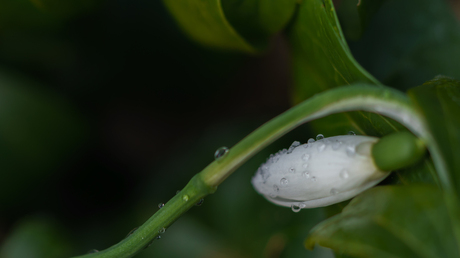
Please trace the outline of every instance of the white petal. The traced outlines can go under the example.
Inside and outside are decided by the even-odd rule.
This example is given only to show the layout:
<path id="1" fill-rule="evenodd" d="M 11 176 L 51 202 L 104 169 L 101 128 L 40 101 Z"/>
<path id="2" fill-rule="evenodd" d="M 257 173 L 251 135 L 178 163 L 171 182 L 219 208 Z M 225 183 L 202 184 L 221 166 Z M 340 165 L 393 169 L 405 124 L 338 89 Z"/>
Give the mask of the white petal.
<path id="1" fill-rule="evenodd" d="M 354 135 L 345 135 L 327 138 L 292 148 L 288 151 L 284 150 L 270 157 L 260 168 L 252 180 L 255 189 L 273 203 L 283 206 L 290 207 L 294 205 L 306 208 L 322 207 L 346 200 L 373 186 L 385 178 L 390 173 L 380 171 L 376 168 L 370 155 L 370 146 L 379 139 L 374 137 Z"/>

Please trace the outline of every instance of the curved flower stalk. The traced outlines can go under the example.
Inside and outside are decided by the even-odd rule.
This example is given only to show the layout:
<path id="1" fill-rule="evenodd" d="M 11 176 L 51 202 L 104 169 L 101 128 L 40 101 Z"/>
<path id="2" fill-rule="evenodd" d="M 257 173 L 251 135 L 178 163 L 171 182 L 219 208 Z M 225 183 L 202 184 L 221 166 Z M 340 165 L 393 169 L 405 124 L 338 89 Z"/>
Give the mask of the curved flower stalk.
<path id="1" fill-rule="evenodd" d="M 401 123 L 416 135 L 422 138 L 427 134 L 426 124 L 422 116 L 414 109 L 412 104 L 406 95 L 398 91 L 385 87 L 380 87 L 364 84 L 351 85 L 334 89 L 318 94 L 294 107 L 263 125 L 238 143 L 222 156 L 210 164 L 199 173 L 195 175 L 180 193 L 175 196 L 132 234 L 117 244 L 105 250 L 95 253 L 88 254 L 80 257 L 118 257 L 131 257 L 146 247 L 160 234 L 184 213 L 207 195 L 213 193 L 219 185 L 239 167 L 259 151 L 265 147 L 301 124 L 332 114 L 342 112 L 360 110 L 373 112 L 388 116 Z M 325 158 L 323 162 L 334 162 L 334 160 Z M 316 148 L 322 148 L 319 141 Z M 354 146 L 360 145 L 354 142 Z M 437 173 L 443 173 L 442 169 Z M 333 189 L 326 189 L 330 192 Z"/>
<path id="2" fill-rule="evenodd" d="M 253 178 L 252 183 L 257 191 L 263 195 L 268 200 L 278 205 L 289 207 L 296 212 L 303 208 L 312 208 L 326 206 L 347 200 L 382 181 L 390 172 L 381 171 L 374 163 L 371 153 L 371 147 L 380 139 L 375 137 L 355 135 L 343 135 L 316 140 L 310 139 L 308 143 L 302 145 L 298 142 L 294 142 L 288 150 L 285 149 L 270 157 L 266 163 L 262 164 Z"/>

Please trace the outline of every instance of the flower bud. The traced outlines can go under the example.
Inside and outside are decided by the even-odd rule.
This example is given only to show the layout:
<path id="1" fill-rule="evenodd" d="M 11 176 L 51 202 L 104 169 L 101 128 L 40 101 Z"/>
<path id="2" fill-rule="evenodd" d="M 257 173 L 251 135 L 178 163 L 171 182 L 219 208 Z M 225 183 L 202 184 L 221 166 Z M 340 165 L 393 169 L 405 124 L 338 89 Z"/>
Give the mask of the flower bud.
<path id="1" fill-rule="evenodd" d="M 316 141 L 310 139 L 306 145 L 295 141 L 288 150 L 284 149 L 269 157 L 266 163 L 262 164 L 253 178 L 252 183 L 256 190 L 268 200 L 278 205 L 292 207 L 293 211 L 298 211 L 302 208 L 311 208 L 327 206 L 352 198 L 358 194 L 382 181 L 390 173 L 381 171 L 375 165 L 371 155 L 371 149 L 374 143 L 378 141 L 376 137 L 353 135 L 345 135 L 320 139 Z"/>

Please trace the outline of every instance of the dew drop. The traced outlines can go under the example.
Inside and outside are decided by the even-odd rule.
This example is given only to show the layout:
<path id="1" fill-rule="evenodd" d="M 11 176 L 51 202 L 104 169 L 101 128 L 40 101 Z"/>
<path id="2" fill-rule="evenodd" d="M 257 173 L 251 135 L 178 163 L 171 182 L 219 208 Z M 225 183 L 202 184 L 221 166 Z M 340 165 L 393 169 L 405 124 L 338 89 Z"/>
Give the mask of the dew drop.
<path id="1" fill-rule="evenodd" d="M 161 234 L 165 233 L 166 229 L 167 228 L 162 227 L 164 228 L 162 228 L 157 232 L 160 234 Z"/>
<path id="2" fill-rule="evenodd" d="M 93 250 L 90 250 L 86 253 L 90 254 L 93 253 L 97 253 L 100 251 L 96 249 L 91 249 Z"/>
<path id="3" fill-rule="evenodd" d="M 335 150 L 339 149 L 342 143 L 339 141 L 335 141 L 332 145 L 332 149 Z"/>
<path id="4" fill-rule="evenodd" d="M 201 206 L 203 204 L 204 200 L 204 198 L 202 198 L 194 205 L 197 206 Z"/>
<path id="5" fill-rule="evenodd" d="M 355 148 L 352 146 L 348 146 L 346 150 L 347 155 L 350 157 L 354 156 L 355 152 Z"/>
<path id="6" fill-rule="evenodd" d="M 304 163 L 302 166 L 303 168 L 307 168 L 308 167 L 308 163 Z"/>
<path id="7" fill-rule="evenodd" d="M 275 192 L 279 192 L 279 188 L 276 184 L 272 186 L 274 187 L 273 188 Z"/>
<path id="8" fill-rule="evenodd" d="M 223 158 L 229 151 L 229 150 L 226 146 L 218 148 L 215 152 L 214 155 L 215 160 L 218 160 Z"/>
<path id="9" fill-rule="evenodd" d="M 330 191 L 331 196 L 332 195 L 335 195 L 339 193 L 339 192 L 336 188 L 332 188 Z"/>
<path id="10" fill-rule="evenodd" d="M 161 239 L 161 236 L 159 234 L 155 239 L 155 240 L 160 239 Z"/>
<path id="11" fill-rule="evenodd" d="M 304 203 L 299 203 L 299 207 L 301 208 L 305 208 L 306 206 L 306 204 Z"/>
<path id="12" fill-rule="evenodd" d="M 182 198 L 183 201 L 187 202 L 189 200 L 189 196 L 187 195 L 183 195 Z"/>
<path id="13" fill-rule="evenodd" d="M 321 142 L 321 143 L 318 144 L 317 148 L 319 152 L 322 152 L 326 147 L 326 145 L 325 144 Z"/>
<path id="14" fill-rule="evenodd" d="M 282 178 L 280 181 L 280 185 L 283 186 L 289 185 L 288 184 L 288 180 L 286 178 Z"/>
<path id="15" fill-rule="evenodd" d="M 292 168 L 289 168 L 289 172 L 294 173 L 296 172 L 294 171 L 296 171 L 294 167 L 290 167 Z"/>
<path id="16" fill-rule="evenodd" d="M 348 134 L 349 135 L 355 135 L 357 134 L 353 131 L 349 131 Z"/>
<path id="17" fill-rule="evenodd" d="M 345 169 L 340 172 L 340 177 L 343 179 L 347 179 L 349 176 L 349 174 L 347 170 Z"/>
<path id="18" fill-rule="evenodd" d="M 316 137 L 317 142 L 319 140 L 320 140 L 324 139 L 324 135 L 322 134 L 318 134 Z"/>
<path id="19" fill-rule="evenodd" d="M 310 177 L 310 173 L 307 171 L 306 171 L 302 173 L 302 176 L 306 178 L 309 178 Z"/>
<path id="20" fill-rule="evenodd" d="M 159 203 L 158 206 L 159 209 L 163 208 L 165 204 L 163 203 Z"/>
<path id="21" fill-rule="evenodd" d="M 303 154 L 301 158 L 302 158 L 303 161 L 308 161 L 310 157 L 310 155 L 308 154 Z"/>
<path id="22" fill-rule="evenodd" d="M 292 152 L 296 147 L 300 146 L 300 142 L 298 141 L 294 141 L 289 148 L 286 153 L 288 154 L 292 153 Z"/>
<path id="23" fill-rule="evenodd" d="M 293 204 L 291 206 L 292 211 L 297 213 L 298 212 L 301 210 L 300 206 Z"/>
<path id="24" fill-rule="evenodd" d="M 317 180 L 315 176 L 314 176 L 310 178 L 312 179 L 311 180 L 314 182 Z"/>
<path id="25" fill-rule="evenodd" d="M 126 238 L 132 235 L 138 228 L 139 227 L 136 227 L 134 228 L 127 234 L 125 238 Z"/>
<path id="26" fill-rule="evenodd" d="M 316 141 L 312 138 L 311 138 L 306 142 L 311 143 L 315 142 Z"/>

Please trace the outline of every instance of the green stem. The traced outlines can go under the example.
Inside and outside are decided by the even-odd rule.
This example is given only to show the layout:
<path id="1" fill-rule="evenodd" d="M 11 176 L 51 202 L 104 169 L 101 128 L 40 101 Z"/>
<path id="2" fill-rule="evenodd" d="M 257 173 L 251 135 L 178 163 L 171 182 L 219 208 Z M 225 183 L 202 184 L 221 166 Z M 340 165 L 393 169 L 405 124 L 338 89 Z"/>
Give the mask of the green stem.
<path id="1" fill-rule="evenodd" d="M 202 198 L 216 190 L 217 186 L 221 183 L 235 170 L 259 151 L 274 141 L 298 126 L 306 122 L 335 113 L 360 110 L 374 112 L 388 116 L 401 123 L 418 136 L 426 136 L 425 124 L 418 112 L 413 109 L 412 105 L 406 95 L 390 88 L 373 86 L 363 84 L 337 88 L 318 94 L 294 107 L 264 124 L 231 148 L 226 155 L 213 162 L 202 171 L 193 177 L 184 189 L 167 203 L 131 235 L 115 245 L 105 250 L 95 253 L 79 256 L 83 258 L 96 257 L 100 258 L 117 257 L 130 257 L 142 250 L 159 235 L 162 228 L 166 228 L 170 225 Z"/>

